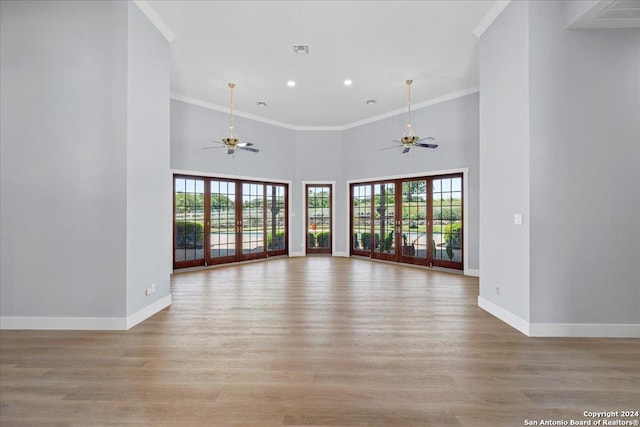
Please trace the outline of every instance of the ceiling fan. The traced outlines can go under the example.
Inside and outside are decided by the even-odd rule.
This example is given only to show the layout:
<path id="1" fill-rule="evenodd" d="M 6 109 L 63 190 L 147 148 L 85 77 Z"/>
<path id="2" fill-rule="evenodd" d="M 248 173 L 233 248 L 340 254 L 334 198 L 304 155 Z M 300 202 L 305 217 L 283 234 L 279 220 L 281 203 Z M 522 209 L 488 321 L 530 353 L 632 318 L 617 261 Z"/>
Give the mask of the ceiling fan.
<path id="1" fill-rule="evenodd" d="M 405 131 L 400 139 L 401 140 L 391 140 L 402 145 L 398 146 L 394 146 L 381 149 L 384 150 L 394 148 L 403 147 L 402 154 L 408 153 L 410 149 L 415 147 L 430 148 L 437 148 L 438 144 L 429 144 L 422 141 L 433 141 L 436 139 L 430 136 L 421 138 L 415 134 L 411 122 L 411 88 L 412 80 L 406 80 L 408 92 L 408 121 Z"/>
<path id="2" fill-rule="evenodd" d="M 258 148 L 253 147 L 253 143 L 249 142 L 241 142 L 234 130 L 233 119 L 233 92 L 235 87 L 235 83 L 228 83 L 228 87 L 230 88 L 230 113 L 229 136 L 225 138 L 222 138 L 222 141 L 211 141 L 223 145 L 211 147 L 204 147 L 203 149 L 223 148 L 227 148 L 227 154 L 234 154 L 235 149 L 253 152 L 259 152 Z"/>

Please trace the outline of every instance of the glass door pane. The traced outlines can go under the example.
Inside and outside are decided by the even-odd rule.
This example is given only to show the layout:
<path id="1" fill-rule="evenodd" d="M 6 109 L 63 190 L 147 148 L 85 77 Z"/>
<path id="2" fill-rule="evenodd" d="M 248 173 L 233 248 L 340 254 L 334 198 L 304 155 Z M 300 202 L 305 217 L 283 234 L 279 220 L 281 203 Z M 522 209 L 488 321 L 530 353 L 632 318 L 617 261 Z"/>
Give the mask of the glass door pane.
<path id="1" fill-rule="evenodd" d="M 427 259 L 429 243 L 427 220 L 427 179 L 402 181 L 402 212 L 401 231 L 402 249 L 401 253 L 402 257 L 413 258 L 423 260 L 425 265 Z"/>
<path id="2" fill-rule="evenodd" d="M 455 268 L 462 268 L 462 238 L 463 234 L 462 213 L 462 176 L 451 176 L 432 180 L 433 201 L 433 254 L 433 265 Z"/>
<path id="3" fill-rule="evenodd" d="M 265 197 L 265 185 L 254 183 L 242 183 L 242 218 L 240 226 L 242 247 L 242 258 L 245 259 L 257 258 L 261 256 L 266 256 L 264 215 L 265 205 L 264 201 Z"/>
<path id="4" fill-rule="evenodd" d="M 267 232 L 267 240 L 268 256 L 286 254 L 287 240 L 287 232 L 286 197 L 287 197 L 285 185 L 272 185 L 270 184 L 266 186 L 267 208 L 267 216 L 266 220 Z"/>
<path id="5" fill-rule="evenodd" d="M 371 235 L 372 231 L 371 208 L 371 184 L 363 185 L 352 185 L 351 189 L 351 231 L 352 237 L 351 242 L 351 253 L 361 255 L 369 255 L 371 248 Z"/>
<path id="6" fill-rule="evenodd" d="M 235 223 L 236 219 L 235 210 L 235 190 L 236 186 L 235 182 L 218 180 L 210 180 L 210 257 L 212 263 L 218 263 L 224 261 L 229 262 L 225 258 L 235 257 L 236 251 L 236 246 Z"/>
<path id="7" fill-rule="evenodd" d="M 331 242 L 332 238 L 331 231 L 331 185 L 317 185 L 307 185 L 306 197 L 307 215 L 307 253 L 331 253 Z"/>
<path id="8" fill-rule="evenodd" d="M 379 258 L 394 258 L 396 246 L 395 245 L 395 211 L 396 207 L 395 200 L 395 183 L 392 182 L 388 183 L 374 184 L 374 212 L 375 217 L 374 222 L 374 238 L 372 243 L 374 255 L 377 254 Z"/>
<path id="9" fill-rule="evenodd" d="M 204 265 L 205 261 L 205 230 L 204 226 L 205 186 L 205 181 L 201 179 L 182 177 L 175 177 L 174 182 L 174 267 L 178 268 L 191 266 Z"/>

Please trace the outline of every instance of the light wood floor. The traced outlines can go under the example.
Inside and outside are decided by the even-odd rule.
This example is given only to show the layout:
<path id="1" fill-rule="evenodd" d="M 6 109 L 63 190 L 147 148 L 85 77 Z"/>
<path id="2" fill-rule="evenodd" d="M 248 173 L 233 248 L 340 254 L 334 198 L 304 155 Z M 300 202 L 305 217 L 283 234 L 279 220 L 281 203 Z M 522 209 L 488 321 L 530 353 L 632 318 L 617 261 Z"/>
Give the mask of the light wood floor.
<path id="1" fill-rule="evenodd" d="M 51 331 L 1 331 L 0 340 L 0 422 L 3 426 L 56 425 L 143 425 L 278 426 L 286 425 L 345 426 L 523 426 L 526 420 L 586 419 L 581 415 L 588 410 L 640 410 L 640 339 L 535 339 L 524 336 L 477 307 L 478 281 L 474 278 L 358 259 L 310 257 L 272 260 L 173 275 L 172 284 L 173 305 L 135 328 L 123 332 Z"/>

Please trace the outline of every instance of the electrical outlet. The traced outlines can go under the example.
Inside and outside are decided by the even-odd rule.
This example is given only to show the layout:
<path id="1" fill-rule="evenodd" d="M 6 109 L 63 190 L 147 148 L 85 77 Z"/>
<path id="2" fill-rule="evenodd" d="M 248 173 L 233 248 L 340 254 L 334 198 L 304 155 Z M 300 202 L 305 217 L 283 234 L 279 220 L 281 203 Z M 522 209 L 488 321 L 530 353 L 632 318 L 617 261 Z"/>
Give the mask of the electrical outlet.
<path id="1" fill-rule="evenodd" d="M 499 286 L 495 288 L 495 291 L 496 295 L 500 295 L 500 288 Z"/>
<path id="2" fill-rule="evenodd" d="M 145 294 L 148 296 L 152 294 L 153 292 L 152 288 L 146 288 L 145 290 Z"/>

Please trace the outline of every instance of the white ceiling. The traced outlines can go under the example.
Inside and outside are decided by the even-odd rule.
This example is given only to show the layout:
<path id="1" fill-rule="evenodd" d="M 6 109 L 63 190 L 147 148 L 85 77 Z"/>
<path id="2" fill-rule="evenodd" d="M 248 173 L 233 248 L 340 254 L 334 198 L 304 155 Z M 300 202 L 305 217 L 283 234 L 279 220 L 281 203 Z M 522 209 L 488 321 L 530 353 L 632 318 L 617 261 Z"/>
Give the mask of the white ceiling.
<path id="1" fill-rule="evenodd" d="M 171 90 L 175 97 L 193 99 L 228 110 L 229 96 L 228 82 L 237 83 L 234 107 L 240 112 L 295 127 L 341 127 L 407 107 L 405 79 L 413 79 L 412 104 L 427 103 L 431 100 L 473 90 L 478 84 L 478 47 L 473 32 L 496 0 L 412 1 L 162 1 L 147 1 L 176 37 L 172 45 Z M 309 45 L 310 55 L 294 55 L 293 45 Z M 287 80 L 296 80 L 295 88 L 287 88 Z M 352 86 L 344 87 L 344 79 L 352 79 Z M 259 100 L 267 103 L 266 108 L 255 105 Z M 376 99 L 376 103 L 366 104 L 368 99 Z"/>

